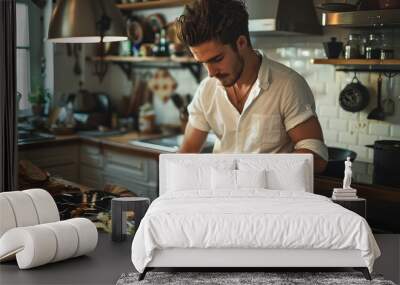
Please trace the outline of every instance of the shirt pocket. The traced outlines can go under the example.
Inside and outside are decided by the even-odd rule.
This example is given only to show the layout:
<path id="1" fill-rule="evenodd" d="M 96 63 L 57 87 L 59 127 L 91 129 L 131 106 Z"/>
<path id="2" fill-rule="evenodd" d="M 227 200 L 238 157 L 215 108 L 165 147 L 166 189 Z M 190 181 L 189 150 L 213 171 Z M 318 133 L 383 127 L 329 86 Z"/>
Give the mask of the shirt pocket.
<path id="1" fill-rule="evenodd" d="M 280 114 L 268 115 L 252 114 L 252 126 L 254 138 L 255 138 L 263 145 L 279 144 L 282 140 L 283 128 L 281 117 Z"/>

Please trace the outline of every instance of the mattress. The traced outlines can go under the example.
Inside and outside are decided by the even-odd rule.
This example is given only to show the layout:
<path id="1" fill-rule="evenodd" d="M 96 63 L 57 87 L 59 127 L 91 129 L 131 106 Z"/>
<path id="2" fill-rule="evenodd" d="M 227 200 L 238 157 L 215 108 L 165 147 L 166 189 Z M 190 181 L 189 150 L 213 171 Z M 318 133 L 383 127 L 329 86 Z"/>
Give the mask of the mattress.
<path id="1" fill-rule="evenodd" d="M 168 192 L 154 200 L 136 232 L 132 245 L 132 262 L 140 273 L 153 258 L 155 250 L 160 249 L 178 248 L 205 249 L 231 248 L 262 249 L 308 249 L 359 250 L 367 267 L 372 271 L 374 260 L 381 254 L 366 219 L 334 203 L 328 198 L 307 192 L 260 189 L 244 189 L 240 191 L 210 193 L 194 191 Z"/>

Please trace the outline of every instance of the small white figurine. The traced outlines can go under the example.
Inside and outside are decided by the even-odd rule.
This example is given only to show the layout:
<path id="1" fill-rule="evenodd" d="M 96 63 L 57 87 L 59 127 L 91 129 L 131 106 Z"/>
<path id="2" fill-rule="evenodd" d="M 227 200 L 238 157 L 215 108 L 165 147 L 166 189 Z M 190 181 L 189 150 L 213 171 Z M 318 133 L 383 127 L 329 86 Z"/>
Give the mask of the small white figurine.
<path id="1" fill-rule="evenodd" d="M 352 189 L 350 185 L 351 185 L 352 173 L 352 162 L 350 161 L 350 157 L 347 157 L 347 160 L 343 163 L 345 163 L 345 167 L 343 183 L 343 189 Z"/>

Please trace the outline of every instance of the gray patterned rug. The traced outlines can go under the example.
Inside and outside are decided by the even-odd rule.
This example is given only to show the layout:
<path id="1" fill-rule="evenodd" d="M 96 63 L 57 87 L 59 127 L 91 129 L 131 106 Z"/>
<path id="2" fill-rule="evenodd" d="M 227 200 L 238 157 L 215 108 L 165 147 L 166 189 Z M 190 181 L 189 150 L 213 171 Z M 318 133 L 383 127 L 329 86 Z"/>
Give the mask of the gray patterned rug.
<path id="1" fill-rule="evenodd" d="M 385 280 L 380 276 L 372 275 L 373 281 L 366 280 L 360 272 L 148 272 L 144 280 L 138 282 L 138 273 L 132 273 L 122 274 L 115 285 L 140 285 L 153 284 L 162 285 L 166 284 L 171 285 L 184 285 L 191 284 L 234 285 L 259 284 L 274 285 L 294 285 L 303 284 L 334 285 L 356 285 L 360 284 L 377 285 L 396 285 L 391 281 Z"/>

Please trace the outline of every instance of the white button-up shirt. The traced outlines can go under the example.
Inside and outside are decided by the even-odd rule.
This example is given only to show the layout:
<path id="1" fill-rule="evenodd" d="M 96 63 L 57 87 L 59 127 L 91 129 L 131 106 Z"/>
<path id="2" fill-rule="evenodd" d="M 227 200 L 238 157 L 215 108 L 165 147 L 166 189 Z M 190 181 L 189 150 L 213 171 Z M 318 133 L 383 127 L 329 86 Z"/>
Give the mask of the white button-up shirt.
<path id="1" fill-rule="evenodd" d="M 205 132 L 213 131 L 218 139 L 214 146 L 213 153 L 287 153 L 293 151 L 294 146 L 287 131 L 315 115 L 315 105 L 312 93 L 304 78 L 290 68 L 269 59 L 260 51 L 257 51 L 262 55 L 262 62 L 258 73 L 258 77 L 253 86 L 245 103 L 242 113 L 238 112 L 229 99 L 225 87 L 215 78 L 207 77 L 201 82 L 192 102 L 188 107 L 190 126 Z"/>

